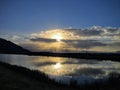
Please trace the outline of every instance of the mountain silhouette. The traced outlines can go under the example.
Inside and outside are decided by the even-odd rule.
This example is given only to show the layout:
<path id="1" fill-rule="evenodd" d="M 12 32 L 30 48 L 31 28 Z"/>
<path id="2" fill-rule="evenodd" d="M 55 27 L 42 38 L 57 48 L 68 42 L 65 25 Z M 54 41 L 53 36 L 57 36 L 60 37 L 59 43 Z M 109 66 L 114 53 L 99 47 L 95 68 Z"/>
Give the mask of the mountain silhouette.
<path id="1" fill-rule="evenodd" d="M 8 41 L 4 39 L 0 38 L 0 53 L 4 53 L 13 54 L 25 54 L 30 52 L 30 51 L 19 46 L 15 44 L 10 41 Z"/>
<path id="2" fill-rule="evenodd" d="M 90 61 L 90 59 L 103 60 L 107 60 L 120 61 L 120 54 L 119 52 L 115 53 L 100 53 L 90 52 L 82 53 L 84 52 L 76 53 L 59 53 L 55 52 L 57 53 L 49 52 L 36 52 L 30 51 L 19 46 L 15 44 L 10 41 L 8 41 L 4 39 L 0 38 L 0 53 L 5 54 L 20 54 L 24 55 L 37 56 L 45 56 L 60 57 L 75 58 L 85 59 L 89 59 Z"/>

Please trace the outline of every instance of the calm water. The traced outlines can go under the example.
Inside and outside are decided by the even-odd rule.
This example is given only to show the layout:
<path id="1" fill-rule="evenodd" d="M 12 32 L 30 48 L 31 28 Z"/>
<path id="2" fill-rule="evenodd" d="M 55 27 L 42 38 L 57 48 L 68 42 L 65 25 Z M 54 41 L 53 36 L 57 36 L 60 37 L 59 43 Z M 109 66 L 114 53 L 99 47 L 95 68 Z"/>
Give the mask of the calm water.
<path id="1" fill-rule="evenodd" d="M 6 62 L 12 64 L 26 67 L 30 69 L 36 69 L 41 71 L 49 75 L 50 77 L 55 78 L 57 79 L 55 80 L 64 80 L 69 81 L 69 78 L 73 77 L 78 80 L 80 79 L 81 82 L 86 80 L 90 81 L 101 78 L 106 78 L 109 73 L 114 72 L 120 73 L 120 62 L 106 61 L 89 60 L 67 58 L 53 57 L 34 56 L 20 55 L 10 55 L 0 54 L 0 61 Z"/>

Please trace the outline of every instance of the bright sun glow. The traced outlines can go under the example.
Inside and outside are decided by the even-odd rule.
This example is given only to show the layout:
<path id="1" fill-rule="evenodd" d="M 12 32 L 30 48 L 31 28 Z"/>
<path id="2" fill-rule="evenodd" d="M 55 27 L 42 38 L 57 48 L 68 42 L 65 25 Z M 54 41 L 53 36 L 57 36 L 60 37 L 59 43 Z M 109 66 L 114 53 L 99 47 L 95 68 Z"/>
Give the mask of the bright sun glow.
<path id="1" fill-rule="evenodd" d="M 56 63 L 54 66 L 55 69 L 57 69 L 61 67 L 62 66 L 61 63 Z"/>
<path id="2" fill-rule="evenodd" d="M 53 34 L 52 39 L 56 39 L 56 41 L 61 41 L 62 37 L 60 33 L 58 33 L 54 35 Z"/>

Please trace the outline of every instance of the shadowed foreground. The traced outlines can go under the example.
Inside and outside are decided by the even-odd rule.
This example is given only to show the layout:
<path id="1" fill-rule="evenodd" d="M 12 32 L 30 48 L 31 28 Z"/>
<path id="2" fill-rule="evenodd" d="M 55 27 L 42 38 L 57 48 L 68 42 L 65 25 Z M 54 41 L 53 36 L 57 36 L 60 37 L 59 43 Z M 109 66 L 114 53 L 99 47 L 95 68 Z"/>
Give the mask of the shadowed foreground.
<path id="1" fill-rule="evenodd" d="M 116 73 L 111 74 L 110 78 L 108 79 L 109 80 L 103 83 L 104 82 L 95 82 L 91 84 L 87 84 L 87 83 L 84 85 L 76 85 L 78 84 L 74 81 L 71 81 L 70 85 L 66 85 L 59 83 L 55 82 L 55 81 L 50 79 L 48 76 L 43 73 L 36 71 L 34 71 L 27 69 L 26 68 L 13 65 L 5 64 L 7 63 L 0 62 L 0 90 L 120 90 L 120 74 L 114 74 Z"/>
<path id="2" fill-rule="evenodd" d="M 0 62 L 0 90 L 59 90 L 63 89 L 61 90 L 66 90 L 66 86 L 65 88 L 64 85 L 59 84 L 55 82 L 55 81 L 48 78 L 48 76 L 43 73 L 37 71 L 33 71 L 25 68 L 23 67 L 15 66 Z M 72 90 L 74 89 L 69 89 Z"/>

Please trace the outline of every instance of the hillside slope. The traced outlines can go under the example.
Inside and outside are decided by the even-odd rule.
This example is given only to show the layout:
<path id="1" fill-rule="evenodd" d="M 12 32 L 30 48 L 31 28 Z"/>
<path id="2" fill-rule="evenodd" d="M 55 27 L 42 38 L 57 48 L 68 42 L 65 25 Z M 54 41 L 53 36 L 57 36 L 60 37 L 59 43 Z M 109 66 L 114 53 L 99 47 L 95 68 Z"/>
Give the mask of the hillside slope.
<path id="1" fill-rule="evenodd" d="M 10 65 L 5 63 L 0 62 L 0 90 L 65 90 L 68 88 L 66 87 L 65 89 L 64 85 L 62 86 L 58 84 L 52 80 L 50 79 L 42 73 L 38 73 L 37 71 L 32 71 L 23 67 L 15 66 Z M 68 90 L 72 90 L 74 89 L 70 89 Z"/>
<path id="2" fill-rule="evenodd" d="M 4 39 L 0 38 L 0 53 L 8 53 L 19 54 L 24 53 L 22 54 L 26 53 L 30 52 L 30 51 L 19 46 L 11 42 Z"/>

